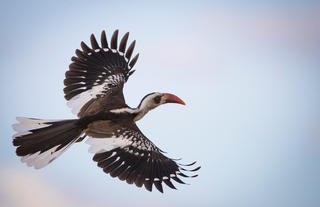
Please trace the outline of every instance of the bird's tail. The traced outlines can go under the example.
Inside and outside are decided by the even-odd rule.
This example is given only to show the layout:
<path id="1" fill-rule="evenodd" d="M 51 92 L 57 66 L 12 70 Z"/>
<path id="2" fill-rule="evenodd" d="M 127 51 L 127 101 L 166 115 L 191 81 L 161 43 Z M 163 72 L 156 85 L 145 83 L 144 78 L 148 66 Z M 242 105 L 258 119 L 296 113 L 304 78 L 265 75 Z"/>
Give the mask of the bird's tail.
<path id="1" fill-rule="evenodd" d="M 26 163 L 28 166 L 32 166 L 37 169 L 44 167 L 55 159 L 60 155 L 74 143 L 83 139 L 81 136 L 83 132 L 82 128 L 77 125 L 78 119 L 70 120 L 46 120 L 30 118 L 18 117 L 16 118 L 19 123 L 12 125 L 13 129 L 18 132 L 13 137 L 13 145 L 17 147 L 16 152 L 17 155 L 22 157 L 21 161 Z"/>

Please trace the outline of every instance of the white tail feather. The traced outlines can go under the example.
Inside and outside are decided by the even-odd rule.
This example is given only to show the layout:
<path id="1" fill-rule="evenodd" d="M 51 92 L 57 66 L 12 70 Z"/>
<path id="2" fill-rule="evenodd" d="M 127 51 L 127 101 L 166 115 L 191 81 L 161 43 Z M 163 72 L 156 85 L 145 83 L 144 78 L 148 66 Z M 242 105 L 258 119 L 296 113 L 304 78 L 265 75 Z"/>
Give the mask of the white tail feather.
<path id="1" fill-rule="evenodd" d="M 61 120 L 46 120 L 29 118 L 21 117 L 17 117 L 16 120 L 20 123 L 13 124 L 12 127 L 17 133 L 13 135 L 13 139 L 14 138 L 29 134 L 32 134 L 31 130 L 33 130 L 43 128 L 50 126 L 51 126 L 51 124 L 47 124 L 45 123 L 52 122 L 56 122 Z"/>
<path id="2" fill-rule="evenodd" d="M 26 163 L 29 167 L 33 167 L 32 166 L 36 169 L 39 169 L 44 167 L 61 155 L 64 152 L 73 144 L 79 139 L 74 139 L 74 140 L 64 147 L 57 151 L 56 150 L 60 145 L 54 147 L 44 152 L 40 153 L 40 151 L 36 152 L 36 153 L 24 156 L 21 158 L 21 162 Z"/>

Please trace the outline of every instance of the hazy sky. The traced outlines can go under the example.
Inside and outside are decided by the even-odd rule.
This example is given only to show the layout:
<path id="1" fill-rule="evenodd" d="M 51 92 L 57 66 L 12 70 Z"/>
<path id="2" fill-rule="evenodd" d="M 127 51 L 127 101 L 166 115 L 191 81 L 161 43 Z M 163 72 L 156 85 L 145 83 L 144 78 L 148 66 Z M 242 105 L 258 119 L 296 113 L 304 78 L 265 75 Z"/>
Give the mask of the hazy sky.
<path id="1" fill-rule="evenodd" d="M 0 15 L 0 66 L 2 74 L 0 80 L 2 91 L 1 107 L 0 172 L 0 203 L 4 206 L 155 206 L 282 207 L 320 206 L 320 11 L 320 4 L 315 1 L 231 1 L 166 1 L 152 2 L 148 1 L 115 3 L 111 1 L 56 1 L 49 3 L 42 1 L 15 1 L 1 2 Z M 135 67 L 136 71 L 125 86 L 126 101 L 131 106 L 136 106 L 145 94 L 156 91 L 174 93 L 183 99 L 187 105 L 163 105 L 150 113 L 137 124 L 145 134 L 171 157 L 182 158 L 185 163 L 197 160 L 202 167 L 197 178 L 186 180 L 190 185 L 177 185 L 177 191 L 164 187 L 165 193 L 150 192 L 110 177 L 97 167 L 85 143 L 76 144 L 54 162 L 39 171 L 27 167 L 16 157 L 11 137 L 14 132 L 11 128 L 16 116 L 53 119 L 63 119 L 74 118 L 63 97 L 63 79 L 71 58 L 82 40 L 88 42 L 91 32 L 99 36 L 104 28 L 109 36 L 116 29 L 120 29 L 120 35 L 130 31 L 129 41 L 137 40 L 135 52 L 140 52 L 140 57 Z"/>

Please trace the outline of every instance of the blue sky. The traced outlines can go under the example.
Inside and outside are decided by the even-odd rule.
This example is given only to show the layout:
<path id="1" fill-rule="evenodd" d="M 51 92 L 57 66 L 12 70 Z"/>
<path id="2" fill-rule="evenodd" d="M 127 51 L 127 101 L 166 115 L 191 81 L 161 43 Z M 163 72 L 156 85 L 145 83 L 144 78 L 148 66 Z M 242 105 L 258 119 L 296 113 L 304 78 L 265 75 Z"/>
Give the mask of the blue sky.
<path id="1" fill-rule="evenodd" d="M 222 207 L 275 206 L 304 206 L 315 207 L 320 205 L 320 112 L 319 108 L 320 102 L 320 5 L 315 1 L 195 1 L 128 2 L 118 3 L 105 1 L 89 2 L 56 1 L 49 3 L 41 1 L 2 2 L 0 10 L 1 26 L 0 40 L 1 44 L 0 57 L 2 98 L 0 119 L 2 134 L 0 153 L 1 171 L 0 201 L 7 206 L 41 206 L 45 203 L 52 206 L 151 206 L 217 206 Z M 114 29 L 119 29 L 121 35 L 129 31 L 129 40 L 137 39 L 136 52 L 140 53 L 135 73 L 125 86 L 126 101 L 131 106 L 136 106 L 144 95 L 154 91 L 174 93 L 183 99 L 187 105 L 164 105 L 150 113 L 137 124 L 144 134 L 172 157 L 182 157 L 185 162 L 197 160 L 202 167 L 197 178 L 186 181 L 192 185 L 179 186 L 177 191 L 166 188 L 164 194 L 144 190 L 112 178 L 95 165 L 85 143 L 76 144 L 58 159 L 43 169 L 37 170 L 24 166 L 15 155 L 11 140 L 13 132 L 11 128 L 16 116 L 55 119 L 74 118 L 63 97 L 63 79 L 71 58 L 82 40 L 88 42 L 91 33 L 98 35 L 104 28 L 110 36 Z"/>

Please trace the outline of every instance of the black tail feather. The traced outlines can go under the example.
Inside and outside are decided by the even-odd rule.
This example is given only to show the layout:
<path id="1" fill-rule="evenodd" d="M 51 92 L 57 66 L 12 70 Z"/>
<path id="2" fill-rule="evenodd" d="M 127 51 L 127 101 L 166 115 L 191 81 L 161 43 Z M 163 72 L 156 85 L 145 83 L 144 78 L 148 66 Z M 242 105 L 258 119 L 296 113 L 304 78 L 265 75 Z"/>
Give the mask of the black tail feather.
<path id="1" fill-rule="evenodd" d="M 18 133 L 13 136 L 13 145 L 17 147 L 16 152 L 17 155 L 22 157 L 22 161 L 27 163 L 30 166 L 34 166 L 35 168 L 39 168 L 43 167 L 48 164 L 55 159 L 70 146 L 74 143 L 81 139 L 82 129 L 77 124 L 78 120 L 45 120 L 20 117 L 16 119 L 20 122 L 13 125 L 13 129 L 18 132 Z"/>

